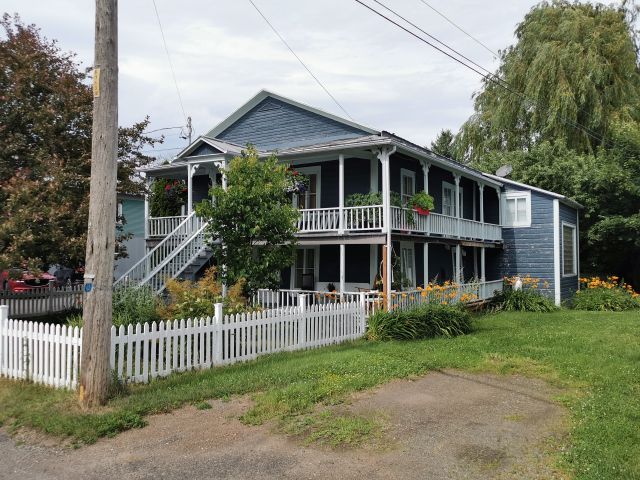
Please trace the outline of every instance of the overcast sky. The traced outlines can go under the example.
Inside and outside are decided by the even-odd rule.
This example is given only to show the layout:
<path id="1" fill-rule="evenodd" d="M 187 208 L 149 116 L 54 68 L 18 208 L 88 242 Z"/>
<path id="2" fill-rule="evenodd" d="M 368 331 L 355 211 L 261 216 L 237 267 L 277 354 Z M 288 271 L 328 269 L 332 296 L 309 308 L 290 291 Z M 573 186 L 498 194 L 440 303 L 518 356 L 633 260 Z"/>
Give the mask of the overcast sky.
<path id="1" fill-rule="evenodd" d="M 297 53 L 357 122 L 392 132 L 425 146 L 445 127 L 456 131 L 472 111 L 472 95 L 480 86 L 479 76 L 373 14 L 352 0 L 253 0 Z M 192 117 L 196 135 L 205 133 L 260 90 L 264 88 L 339 115 L 344 115 L 273 33 L 247 0 L 156 0 L 186 113 Z M 119 53 L 120 73 L 119 123 L 125 126 L 150 115 L 151 129 L 181 125 L 185 123 L 165 52 L 152 0 L 120 0 L 119 5 Z M 2 0 L 2 10 L 11 13 L 18 12 L 26 23 L 35 23 L 46 37 L 58 40 L 62 50 L 76 52 L 83 66 L 90 66 L 93 58 L 94 9 L 92 0 Z M 495 51 L 513 43 L 515 26 L 536 2 L 531 0 L 426 0 L 433 6 Z M 430 33 L 490 70 L 495 70 L 497 63 L 490 53 L 456 29 L 418 0 L 385 0 L 387 4 Z M 186 144 L 173 129 L 157 155 L 167 157 Z"/>

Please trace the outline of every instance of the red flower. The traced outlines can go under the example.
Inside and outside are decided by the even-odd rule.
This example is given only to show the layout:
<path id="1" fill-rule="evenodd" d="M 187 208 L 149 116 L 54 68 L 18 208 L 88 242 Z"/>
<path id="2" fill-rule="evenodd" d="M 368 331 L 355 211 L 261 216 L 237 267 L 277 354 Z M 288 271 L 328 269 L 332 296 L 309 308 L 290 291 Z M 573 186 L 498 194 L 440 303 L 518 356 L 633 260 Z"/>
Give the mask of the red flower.
<path id="1" fill-rule="evenodd" d="M 170 184 L 166 184 L 168 185 L 165 185 L 165 191 L 169 191 L 171 189 L 171 185 Z"/>

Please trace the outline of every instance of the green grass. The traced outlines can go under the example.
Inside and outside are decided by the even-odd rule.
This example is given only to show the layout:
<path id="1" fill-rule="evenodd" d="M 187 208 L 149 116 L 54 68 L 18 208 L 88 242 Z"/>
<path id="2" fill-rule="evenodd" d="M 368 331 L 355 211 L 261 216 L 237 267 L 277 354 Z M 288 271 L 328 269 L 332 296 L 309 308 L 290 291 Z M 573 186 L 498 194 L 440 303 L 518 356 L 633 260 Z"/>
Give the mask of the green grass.
<path id="1" fill-rule="evenodd" d="M 102 409 L 92 412 L 82 412 L 77 408 L 74 394 L 22 383 L 0 380 L 0 421 L 12 427 L 27 426 L 84 443 L 95 441 L 100 436 L 113 435 L 123 430 L 143 426 L 145 415 L 169 411 L 186 404 L 196 405 L 208 399 L 248 394 L 255 398 L 254 406 L 241 417 L 246 423 L 259 424 L 272 419 L 286 424 L 313 415 L 321 405 L 339 404 L 353 392 L 369 388 L 392 379 L 420 375 L 434 369 L 451 368 L 509 374 L 516 373 L 543 378 L 568 390 L 561 400 L 569 409 L 572 421 L 568 448 L 562 457 L 563 465 L 581 479 L 640 479 L 640 312 L 587 312 L 563 310 L 551 313 L 505 313 L 480 317 L 475 322 L 476 332 L 465 336 L 406 342 L 360 342 L 318 350 L 274 355 L 251 362 L 218 369 L 180 374 L 142 386 L 132 386 Z M 365 423 L 343 426 L 347 440 L 356 431 L 367 432 Z M 312 420 L 311 432 L 323 432 L 322 421 Z M 342 443 L 336 439 L 317 433 L 321 441 Z M 334 427 L 342 420 L 333 418 L 326 422 Z"/>

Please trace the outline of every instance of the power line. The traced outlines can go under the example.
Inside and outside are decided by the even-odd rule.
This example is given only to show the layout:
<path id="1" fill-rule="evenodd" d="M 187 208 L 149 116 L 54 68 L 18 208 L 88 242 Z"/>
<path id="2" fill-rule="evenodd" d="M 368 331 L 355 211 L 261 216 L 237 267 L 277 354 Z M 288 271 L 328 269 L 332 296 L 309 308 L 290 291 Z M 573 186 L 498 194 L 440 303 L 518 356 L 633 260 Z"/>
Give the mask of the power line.
<path id="1" fill-rule="evenodd" d="M 259 14 L 275 34 L 311 76 L 316 82 L 334 102 L 352 121 L 353 119 L 351 116 L 335 97 L 330 92 L 327 88 L 295 52 L 282 36 L 252 0 L 247 0 Z"/>
<path id="2" fill-rule="evenodd" d="M 156 16 L 160 30 L 163 42 L 164 47 L 170 68 L 172 76 L 175 86 L 180 106 L 184 117 L 185 123 L 188 123 L 187 116 L 184 107 L 180 91 L 171 59 L 168 48 L 159 14 L 155 0 L 152 0 Z"/>
<path id="3" fill-rule="evenodd" d="M 504 80 L 491 73 L 484 74 L 472 66 L 466 63 L 458 57 L 451 54 L 397 22 L 380 12 L 360 0 L 354 0 L 374 13 L 403 30 L 412 36 L 425 43 L 458 63 L 480 75 L 487 80 L 531 103 L 538 106 L 536 101 L 529 98 L 516 90 L 513 90 L 509 84 Z M 560 115 L 559 118 L 565 123 L 573 127 L 581 130 L 588 135 L 598 141 L 605 143 L 604 139 L 596 133 L 592 131 L 587 127 L 581 124 Z M 374 1 L 404 20 L 408 23 L 414 25 L 389 8 L 381 4 L 378 0 Z M 466 58 L 451 47 L 445 46 L 450 50 L 463 58 Z M 483 67 L 479 67 L 483 70 L 488 71 Z M 422 31 L 419 27 L 415 27 Z"/>
<path id="4" fill-rule="evenodd" d="M 457 29 L 473 40 L 489 52 L 496 58 L 499 58 L 499 54 L 475 37 L 466 31 L 461 27 L 454 22 L 441 12 L 431 5 L 424 0 L 418 0 L 422 3 L 443 18 Z"/>
<path id="5" fill-rule="evenodd" d="M 167 127 L 141 132 L 144 134 L 148 134 L 160 131 L 167 130 L 178 129 L 182 129 L 185 127 L 181 126 L 176 126 L 174 127 Z"/>

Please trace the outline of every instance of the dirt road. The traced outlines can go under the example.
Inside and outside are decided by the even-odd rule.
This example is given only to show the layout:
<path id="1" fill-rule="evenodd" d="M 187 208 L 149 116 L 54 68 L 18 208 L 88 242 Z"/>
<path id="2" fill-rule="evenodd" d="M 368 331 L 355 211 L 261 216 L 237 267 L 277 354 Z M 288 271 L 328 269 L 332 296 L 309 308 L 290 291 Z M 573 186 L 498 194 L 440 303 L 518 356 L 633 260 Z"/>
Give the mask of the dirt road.
<path id="1" fill-rule="evenodd" d="M 148 426 L 75 450 L 34 442 L 34 437 L 18 437 L 18 442 L 0 432 L 0 478 L 31 479 L 181 479 L 209 478 L 232 479 L 261 478 L 294 479 L 463 479 L 504 478 L 537 479 L 564 478 L 553 467 L 553 459 L 549 454 L 563 438 L 566 415 L 563 409 L 549 399 L 555 392 L 543 382 L 519 377 L 504 377 L 447 371 L 432 373 L 420 379 L 395 381 L 374 390 L 357 395 L 343 409 L 357 414 L 379 416 L 386 425 L 383 438 L 377 444 L 355 449 L 334 449 L 324 446 L 305 446 L 298 440 L 274 432 L 272 426 L 253 427 L 242 424 L 237 418 L 250 406 L 247 398 L 211 402 L 212 408 L 206 411 L 187 407 L 169 414 L 150 417 Z"/>

